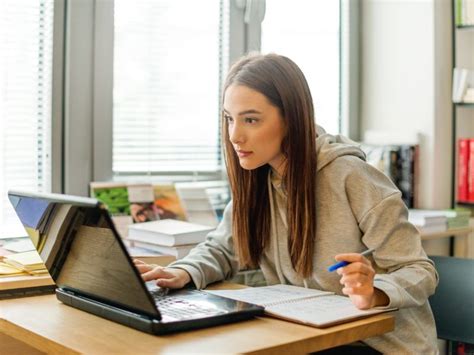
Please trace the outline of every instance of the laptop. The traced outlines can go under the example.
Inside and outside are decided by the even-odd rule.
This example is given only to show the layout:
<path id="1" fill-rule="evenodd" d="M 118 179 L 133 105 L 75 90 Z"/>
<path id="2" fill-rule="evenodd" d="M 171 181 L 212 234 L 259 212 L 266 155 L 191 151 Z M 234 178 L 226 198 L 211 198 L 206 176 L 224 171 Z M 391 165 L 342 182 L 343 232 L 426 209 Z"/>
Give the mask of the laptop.
<path id="1" fill-rule="evenodd" d="M 95 199 L 55 194 L 49 194 L 9 191 L 8 196 L 19 218 L 46 266 L 57 287 L 55 291 L 58 300 L 65 304 L 148 333 L 163 334 L 223 324 L 247 319 L 263 314 L 263 307 L 210 294 L 203 291 L 190 288 L 175 290 L 159 288 L 153 281 L 144 283 L 114 225 L 104 204 Z"/>

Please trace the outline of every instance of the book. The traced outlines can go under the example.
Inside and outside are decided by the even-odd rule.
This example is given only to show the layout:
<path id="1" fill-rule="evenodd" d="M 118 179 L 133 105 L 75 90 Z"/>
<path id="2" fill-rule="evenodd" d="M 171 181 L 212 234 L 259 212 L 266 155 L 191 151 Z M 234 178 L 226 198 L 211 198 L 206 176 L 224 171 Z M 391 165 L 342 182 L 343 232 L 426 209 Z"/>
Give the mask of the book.
<path id="1" fill-rule="evenodd" d="M 467 186 L 468 193 L 467 194 L 467 198 L 470 203 L 474 202 L 474 138 L 470 138 L 468 143 L 469 147 L 468 149 L 469 151 L 469 155 L 467 171 L 468 171 Z"/>
<path id="2" fill-rule="evenodd" d="M 151 184 L 128 184 L 127 187 L 128 194 L 128 198 L 130 205 L 130 213 L 132 217 L 134 223 L 139 223 L 158 220 L 160 219 L 160 212 L 153 202 L 154 198 L 153 188 Z"/>
<path id="3" fill-rule="evenodd" d="M 171 219 L 162 220 L 142 223 L 129 226 L 128 240 L 138 241 L 166 246 L 172 246 L 194 244 L 204 241 L 208 233 L 214 230 L 214 228 L 207 226 Z"/>
<path id="4" fill-rule="evenodd" d="M 276 285 L 234 290 L 204 290 L 207 292 L 221 296 L 258 305 L 263 306 L 267 315 L 298 323 L 315 327 L 321 328 L 380 313 L 395 310 L 395 308 L 373 308 L 366 310 L 361 310 L 354 306 L 349 297 L 341 296 L 337 295 L 332 292 L 323 291 L 295 286 L 293 285 Z"/>
<path id="5" fill-rule="evenodd" d="M 408 220 L 416 226 L 422 233 L 432 233 L 445 231 L 451 229 L 467 228 L 469 225 L 469 220 L 471 213 L 469 209 L 461 208 L 456 208 L 452 209 L 429 210 L 415 209 L 409 209 L 409 216 Z"/>
<path id="6" fill-rule="evenodd" d="M 177 192 L 174 184 L 153 184 L 154 204 L 158 210 L 160 219 L 165 219 L 169 218 L 182 220 L 185 221 L 186 217 L 185 211 Z"/>
<path id="7" fill-rule="evenodd" d="M 90 195 L 100 201 L 104 203 L 107 207 L 109 212 L 112 216 L 117 215 L 130 215 L 130 205 L 128 197 L 128 190 L 126 185 L 122 183 L 112 183 L 94 182 L 90 182 Z"/>
<path id="8" fill-rule="evenodd" d="M 389 177 L 396 186 L 402 193 L 402 199 L 408 208 L 412 208 L 417 207 L 419 191 L 418 183 L 419 175 L 419 148 L 418 144 L 382 144 L 362 143 L 360 147 L 366 155 L 366 161 Z"/>
<path id="9" fill-rule="evenodd" d="M 469 155 L 470 151 L 469 146 L 469 139 L 458 139 L 458 172 L 457 195 L 457 201 L 462 202 L 469 202 L 468 177 Z"/>
<path id="10" fill-rule="evenodd" d="M 194 244 L 175 246 L 166 246 L 155 244 L 145 242 L 135 241 L 130 241 L 130 248 L 140 248 L 147 249 L 158 252 L 164 255 L 170 255 L 176 258 L 176 259 L 180 259 L 184 257 L 189 254 L 189 252 L 198 244 Z"/>
<path id="11" fill-rule="evenodd" d="M 442 232 L 447 230 L 448 226 L 446 212 L 443 210 L 431 210 L 413 209 L 409 209 L 408 219 L 422 234 L 435 233 Z"/>
<path id="12" fill-rule="evenodd" d="M 452 99 L 453 103 L 469 103 L 473 102 L 472 94 L 472 90 L 474 87 L 474 71 L 464 68 L 453 68 Z"/>
<path id="13" fill-rule="evenodd" d="M 459 68 L 454 68 L 453 71 L 452 97 L 452 99 L 453 103 L 459 103 L 463 101 L 463 99 L 465 92 L 467 88 L 467 77 L 468 73 L 467 69 Z"/>
<path id="14" fill-rule="evenodd" d="M 415 199 L 415 183 L 414 179 L 415 173 L 415 151 L 416 147 L 413 145 L 401 145 L 399 152 L 399 176 L 398 187 L 402 193 L 402 199 L 405 203 L 408 208 L 413 208 Z"/>
<path id="15" fill-rule="evenodd" d="M 433 210 L 413 209 L 409 209 L 408 220 L 412 223 L 416 225 L 423 226 L 441 224 L 447 224 L 447 218 L 445 210 Z"/>
<path id="16" fill-rule="evenodd" d="M 216 227 L 218 223 L 218 219 L 214 208 L 211 203 L 207 190 L 209 186 L 201 182 L 183 182 L 175 184 L 178 195 L 183 204 L 187 219 L 189 222 Z"/>

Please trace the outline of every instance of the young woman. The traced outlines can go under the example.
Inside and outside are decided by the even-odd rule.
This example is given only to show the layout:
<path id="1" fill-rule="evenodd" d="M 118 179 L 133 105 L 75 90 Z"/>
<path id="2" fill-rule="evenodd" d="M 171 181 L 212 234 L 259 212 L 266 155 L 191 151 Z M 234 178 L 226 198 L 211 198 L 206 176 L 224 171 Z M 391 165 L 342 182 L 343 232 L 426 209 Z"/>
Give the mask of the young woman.
<path id="1" fill-rule="evenodd" d="M 145 280 L 155 280 L 161 287 L 180 288 L 192 281 L 197 288 L 203 288 L 210 283 L 232 277 L 241 267 L 260 267 L 268 284 L 289 284 L 331 291 L 348 296 L 358 308 L 364 309 L 376 306 L 397 307 L 395 331 L 384 335 L 367 339 L 363 343 L 383 353 L 437 353 L 434 321 L 427 299 L 434 292 L 437 282 L 437 273 L 422 248 L 419 233 L 407 220 L 407 210 L 401 199 L 401 194 L 386 176 L 366 163 L 364 153 L 351 141 L 341 136 L 331 136 L 315 125 L 312 97 L 303 73 L 291 59 L 274 54 L 246 56 L 233 65 L 226 79 L 223 101 L 223 143 L 232 200 L 226 208 L 223 220 L 216 230 L 208 235 L 207 240 L 195 248 L 187 257 L 165 268 L 135 262 Z M 328 272 L 326 268 L 337 260 L 351 263 L 335 272 Z M 360 253 L 370 248 L 375 250 L 371 257 L 362 257 Z"/>

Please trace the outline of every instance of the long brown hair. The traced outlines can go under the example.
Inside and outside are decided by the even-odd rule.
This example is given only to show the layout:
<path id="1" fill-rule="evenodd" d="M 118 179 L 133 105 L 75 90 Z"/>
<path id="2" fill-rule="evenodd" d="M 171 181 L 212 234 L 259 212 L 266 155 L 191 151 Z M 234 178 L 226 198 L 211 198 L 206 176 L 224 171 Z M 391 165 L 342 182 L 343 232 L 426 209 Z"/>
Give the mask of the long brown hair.
<path id="1" fill-rule="evenodd" d="M 287 133 L 283 140 L 281 149 L 286 159 L 286 169 L 282 178 L 287 194 L 288 247 L 293 267 L 297 273 L 305 277 L 311 275 L 316 229 L 316 138 L 313 103 L 310 91 L 306 79 L 297 65 L 287 57 L 274 54 L 252 54 L 242 58 L 232 66 L 225 81 L 223 93 L 232 85 L 242 85 L 257 91 L 265 96 L 271 104 L 278 108 L 283 118 Z M 227 122 L 222 116 L 223 140 L 225 159 L 233 201 L 233 235 L 235 247 L 241 266 L 257 267 L 262 254 L 270 239 L 271 221 L 267 180 L 270 168 L 268 164 L 253 170 L 246 170 L 241 167 L 237 156 L 229 139 Z"/>

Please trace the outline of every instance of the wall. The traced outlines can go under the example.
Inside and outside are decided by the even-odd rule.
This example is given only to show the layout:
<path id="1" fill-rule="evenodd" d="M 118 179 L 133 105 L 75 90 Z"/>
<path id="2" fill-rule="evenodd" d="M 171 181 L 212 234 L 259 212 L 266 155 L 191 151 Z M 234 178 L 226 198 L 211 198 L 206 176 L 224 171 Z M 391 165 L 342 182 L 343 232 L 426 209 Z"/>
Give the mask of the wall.
<path id="1" fill-rule="evenodd" d="M 420 208 L 449 208 L 451 201 L 451 25 L 450 1 L 422 0 L 361 0 L 361 41 L 360 110 L 359 114 L 362 134 L 367 130 L 381 130 L 399 136 L 413 136 L 420 134 Z M 449 250 L 447 240 L 425 242 L 425 247 L 430 254 L 446 254 Z"/>

